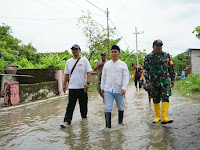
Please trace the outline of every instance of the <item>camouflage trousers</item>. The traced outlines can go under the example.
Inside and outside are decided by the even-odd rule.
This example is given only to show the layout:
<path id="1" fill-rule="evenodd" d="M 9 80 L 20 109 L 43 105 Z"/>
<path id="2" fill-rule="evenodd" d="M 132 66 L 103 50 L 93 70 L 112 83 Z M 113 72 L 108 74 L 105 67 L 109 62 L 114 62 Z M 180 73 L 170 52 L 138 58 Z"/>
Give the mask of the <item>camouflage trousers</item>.
<path id="1" fill-rule="evenodd" d="M 151 93 L 150 93 L 153 99 L 153 103 L 160 103 L 160 101 L 165 102 L 169 102 L 169 96 L 171 96 L 171 88 L 169 83 L 167 82 L 163 83 L 155 84 L 153 82 L 152 86 L 153 84 L 152 88 Z"/>
<path id="2" fill-rule="evenodd" d="M 97 86 L 98 93 L 101 94 L 101 89 L 100 84 L 102 83 L 98 83 Z"/>

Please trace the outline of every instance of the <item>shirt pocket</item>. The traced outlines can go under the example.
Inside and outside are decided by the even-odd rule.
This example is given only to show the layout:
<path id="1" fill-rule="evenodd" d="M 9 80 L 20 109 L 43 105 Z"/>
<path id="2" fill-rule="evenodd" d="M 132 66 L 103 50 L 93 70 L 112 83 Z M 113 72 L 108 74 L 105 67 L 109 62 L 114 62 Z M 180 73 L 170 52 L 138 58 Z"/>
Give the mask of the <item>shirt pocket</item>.
<path id="1" fill-rule="evenodd" d="M 169 65 L 169 58 L 164 58 L 166 59 L 161 60 L 163 71 L 167 70 Z"/>

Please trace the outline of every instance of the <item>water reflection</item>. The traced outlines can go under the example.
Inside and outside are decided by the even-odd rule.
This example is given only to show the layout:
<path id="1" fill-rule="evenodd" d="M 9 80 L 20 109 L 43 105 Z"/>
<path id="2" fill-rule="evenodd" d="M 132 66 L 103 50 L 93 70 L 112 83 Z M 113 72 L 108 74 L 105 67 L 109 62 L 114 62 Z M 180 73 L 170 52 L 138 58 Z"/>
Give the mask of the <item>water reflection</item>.
<path id="1" fill-rule="evenodd" d="M 135 91 L 134 86 L 129 86 L 129 88 L 125 98 L 124 125 L 118 125 L 118 113 L 116 104 L 114 104 L 112 115 L 112 126 L 111 130 L 104 131 L 105 124 L 104 111 L 104 107 L 102 100 L 98 94 L 89 94 L 88 113 L 88 121 L 83 121 L 81 118 L 78 104 L 76 105 L 73 118 L 71 125 L 64 129 L 60 129 L 60 123 L 62 123 L 67 103 L 67 97 L 34 105 L 23 108 L 17 109 L 0 114 L 0 145 L 1 149 L 17 150 L 30 149 L 28 150 L 42 149 L 64 150 L 69 149 L 111 149 L 174 149 L 174 141 L 173 136 L 171 136 L 173 125 L 163 125 L 159 123 L 155 124 L 152 123 L 154 116 L 153 104 L 148 102 L 148 98 L 147 94 L 143 89 L 140 93 Z M 173 103 L 172 110 L 177 109 L 177 107 L 183 107 L 183 104 L 178 103 L 174 97 L 172 97 Z M 183 103 L 187 104 L 188 102 Z"/>

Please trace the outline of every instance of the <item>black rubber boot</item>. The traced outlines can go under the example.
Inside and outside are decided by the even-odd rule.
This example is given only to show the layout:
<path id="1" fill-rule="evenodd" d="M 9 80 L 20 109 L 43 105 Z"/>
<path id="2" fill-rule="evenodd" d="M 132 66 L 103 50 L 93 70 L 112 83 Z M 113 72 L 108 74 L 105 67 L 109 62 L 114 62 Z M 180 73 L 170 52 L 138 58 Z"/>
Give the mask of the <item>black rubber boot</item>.
<path id="1" fill-rule="evenodd" d="M 105 112 L 105 118 L 106 124 L 106 128 L 111 128 L 111 112 Z"/>
<path id="2" fill-rule="evenodd" d="M 121 124 L 123 123 L 123 117 L 124 111 L 118 111 L 118 123 Z"/>

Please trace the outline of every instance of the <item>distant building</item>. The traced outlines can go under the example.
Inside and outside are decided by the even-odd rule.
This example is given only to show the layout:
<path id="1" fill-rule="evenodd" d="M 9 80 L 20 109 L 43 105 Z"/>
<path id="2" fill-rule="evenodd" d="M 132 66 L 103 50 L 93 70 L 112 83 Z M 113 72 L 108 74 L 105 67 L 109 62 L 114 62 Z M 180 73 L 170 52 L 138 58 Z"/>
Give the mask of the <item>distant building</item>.
<path id="1" fill-rule="evenodd" d="M 190 61 L 187 65 L 191 66 L 190 67 L 190 73 L 192 73 L 200 75 L 200 49 L 188 48 L 186 52 L 189 52 L 190 59 L 188 60 Z"/>

